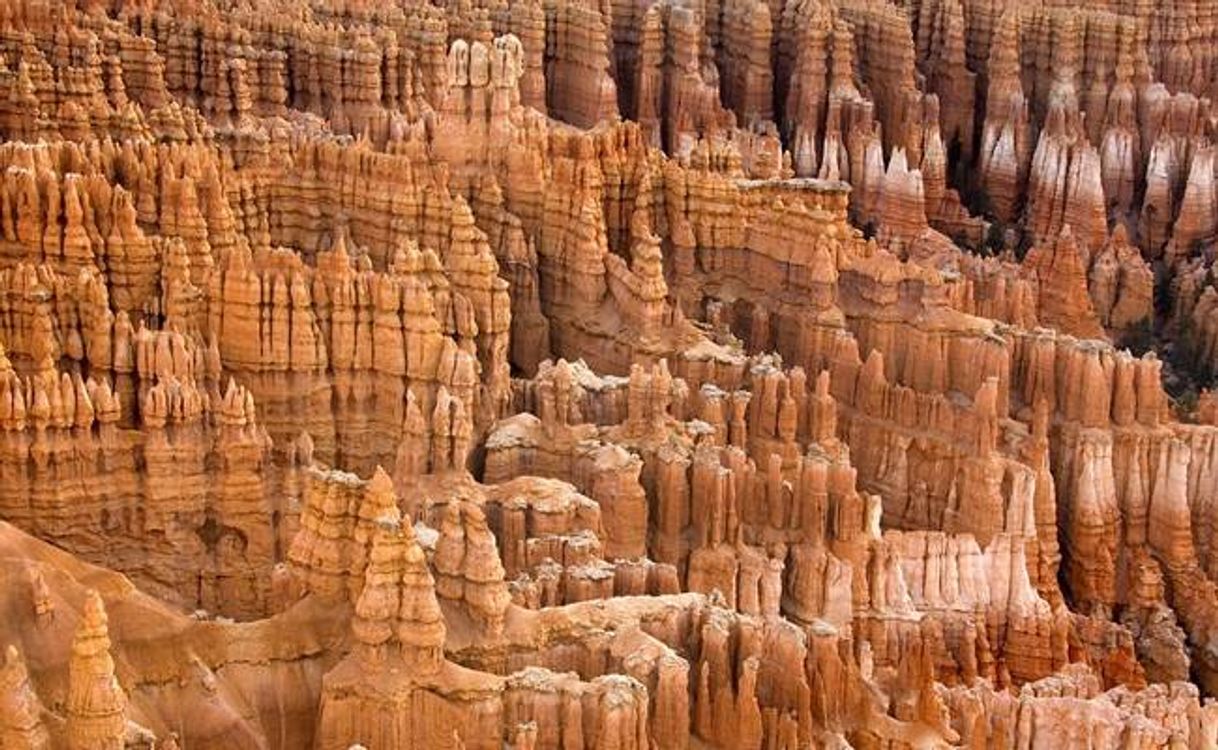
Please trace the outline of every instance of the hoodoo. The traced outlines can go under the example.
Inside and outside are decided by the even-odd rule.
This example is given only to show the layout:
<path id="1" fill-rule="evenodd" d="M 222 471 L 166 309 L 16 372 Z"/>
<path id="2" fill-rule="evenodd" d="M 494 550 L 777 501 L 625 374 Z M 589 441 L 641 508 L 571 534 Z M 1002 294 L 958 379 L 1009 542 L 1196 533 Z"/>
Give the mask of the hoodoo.
<path id="1" fill-rule="evenodd" d="M 600 0 L 0 0 L 0 750 L 760 750 L 953 748 L 1218 749 L 1218 294 L 1218 6 L 1211 0 Z"/>

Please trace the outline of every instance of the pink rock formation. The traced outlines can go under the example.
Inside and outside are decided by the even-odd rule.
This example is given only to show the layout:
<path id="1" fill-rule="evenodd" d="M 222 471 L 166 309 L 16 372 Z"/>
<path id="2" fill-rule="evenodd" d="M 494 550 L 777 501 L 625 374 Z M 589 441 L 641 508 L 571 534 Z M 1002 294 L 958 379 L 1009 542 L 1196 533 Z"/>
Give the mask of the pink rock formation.
<path id="1" fill-rule="evenodd" d="M 1103 330 L 1092 299 L 1088 292 L 1088 282 L 1086 250 L 1082 246 L 1068 225 L 1050 244 L 1033 247 L 1025 260 L 1025 268 L 1036 280 L 1038 288 L 1038 319 L 1065 333 L 1087 338 L 1102 336 Z M 1096 274 L 1095 286 L 1100 287 L 1104 282 L 1101 268 Z M 1108 294 L 1101 291 L 1101 299 L 1106 299 Z"/>
<path id="2" fill-rule="evenodd" d="M 102 600 L 95 590 L 86 595 L 83 616 L 73 641 L 70 661 L 65 733 L 68 747 L 81 750 L 96 750 L 125 747 L 127 698 L 115 675 L 114 664 L 109 651 L 111 645 L 107 628 L 107 618 Z"/>
<path id="3" fill-rule="evenodd" d="M 49 735 L 43 721 L 44 709 L 32 687 L 26 665 L 16 647 L 10 644 L 6 650 L 5 659 L 0 676 L 0 705 L 3 709 L 0 713 L 4 718 L 0 738 L 4 743 L 4 747 L 11 747 L 20 750 L 44 750 L 49 747 Z"/>
<path id="4" fill-rule="evenodd" d="M 64 3 L 33 0 L 0 6 L 0 683 L 0 748 L 563 748 L 567 750 L 850 747 L 1212 747 L 1218 745 L 1218 406 L 1205 388 L 1218 365 L 1218 299 L 1211 268 L 1218 231 L 1213 102 L 1218 92 L 1218 11 L 1191 0 L 1066 5 L 957 0 L 484 1 L 428 4 L 171 1 Z"/>

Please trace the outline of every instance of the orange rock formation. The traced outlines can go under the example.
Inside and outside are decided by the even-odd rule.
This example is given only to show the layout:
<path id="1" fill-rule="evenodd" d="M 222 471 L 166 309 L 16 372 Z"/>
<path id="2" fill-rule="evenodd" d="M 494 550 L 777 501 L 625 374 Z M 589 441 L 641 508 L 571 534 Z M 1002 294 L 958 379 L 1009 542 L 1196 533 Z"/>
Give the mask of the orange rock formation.
<path id="1" fill-rule="evenodd" d="M 367 2 L 250 0 L 12 0 L 0 15 L 0 749 L 646 750 L 855 748 L 1218 748 L 1218 401 L 1206 387 L 1218 371 L 1218 124 L 1218 8 L 1198 1 L 997 3 L 986 0 L 736 0 Z"/>

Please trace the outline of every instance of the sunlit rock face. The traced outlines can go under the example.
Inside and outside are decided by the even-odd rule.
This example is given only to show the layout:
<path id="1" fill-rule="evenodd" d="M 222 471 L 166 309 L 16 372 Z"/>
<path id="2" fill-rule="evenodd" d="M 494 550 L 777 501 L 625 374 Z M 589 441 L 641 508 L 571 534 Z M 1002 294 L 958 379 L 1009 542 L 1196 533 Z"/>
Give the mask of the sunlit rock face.
<path id="1" fill-rule="evenodd" d="M 999 3 L 992 0 L 552 0 L 448 2 L 24 0 L 0 9 L 0 750 L 351 750 L 802 750 L 806 748 L 1216 748 L 1218 737 L 1218 398 L 1205 389 L 1218 369 L 1218 124 L 1218 8 L 1204 1 Z"/>

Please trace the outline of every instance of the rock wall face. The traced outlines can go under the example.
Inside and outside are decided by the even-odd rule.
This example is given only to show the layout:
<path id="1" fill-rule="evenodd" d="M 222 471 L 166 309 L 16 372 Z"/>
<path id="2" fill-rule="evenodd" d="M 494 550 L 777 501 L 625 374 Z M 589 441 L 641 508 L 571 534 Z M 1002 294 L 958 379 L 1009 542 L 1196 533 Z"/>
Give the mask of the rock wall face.
<path id="1" fill-rule="evenodd" d="M 1218 367 L 1218 296 L 1211 267 L 1218 247 L 1218 11 L 1205 2 L 885 0 L 464 0 L 446 3 L 28 0 L 0 5 L 0 613 L 0 748 L 637 750 L 959 747 L 1215 748 L 1218 737 L 1218 399 L 1207 388 Z"/>

